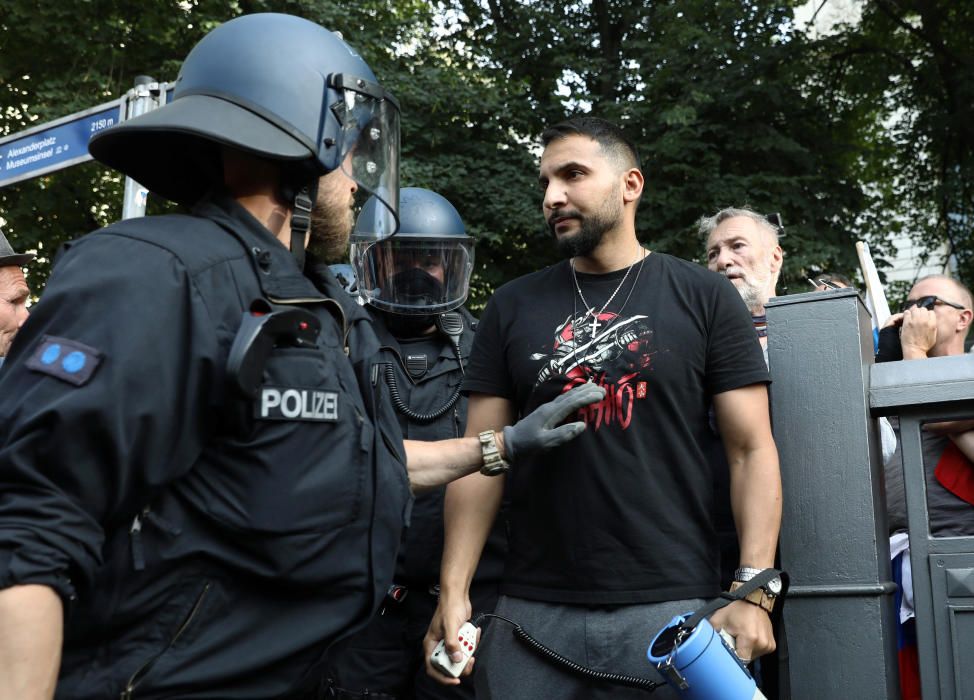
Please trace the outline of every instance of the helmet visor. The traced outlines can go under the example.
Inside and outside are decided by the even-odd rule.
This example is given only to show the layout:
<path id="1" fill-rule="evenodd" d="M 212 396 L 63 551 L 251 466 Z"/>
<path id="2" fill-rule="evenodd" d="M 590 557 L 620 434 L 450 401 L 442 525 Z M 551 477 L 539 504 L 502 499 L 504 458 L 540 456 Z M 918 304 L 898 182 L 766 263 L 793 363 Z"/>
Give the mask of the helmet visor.
<path id="1" fill-rule="evenodd" d="M 367 194 L 375 196 L 381 205 L 374 208 L 369 228 L 377 241 L 392 235 L 398 230 L 399 171 L 400 141 L 400 118 L 398 104 L 392 96 L 375 83 L 342 74 L 329 76 L 330 85 L 341 95 L 340 101 L 331 107 L 341 127 L 338 145 L 342 170 Z"/>
<path id="2" fill-rule="evenodd" d="M 355 237 L 351 245 L 351 257 L 358 281 L 359 293 L 366 302 L 382 310 L 406 315 L 417 314 L 443 313 L 462 305 L 467 298 L 474 257 L 473 242 L 471 238 L 435 239 L 397 237 L 377 242 Z"/>

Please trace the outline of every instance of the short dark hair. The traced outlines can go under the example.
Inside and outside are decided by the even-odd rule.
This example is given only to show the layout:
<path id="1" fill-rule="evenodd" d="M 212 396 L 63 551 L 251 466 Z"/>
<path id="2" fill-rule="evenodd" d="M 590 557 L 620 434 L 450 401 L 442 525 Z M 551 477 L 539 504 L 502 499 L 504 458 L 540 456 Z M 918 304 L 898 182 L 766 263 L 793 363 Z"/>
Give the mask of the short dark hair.
<path id="1" fill-rule="evenodd" d="M 553 141 L 573 135 L 580 135 L 585 136 L 597 142 L 603 150 L 612 157 L 621 162 L 628 168 L 633 167 L 641 170 L 641 162 L 635 146 L 626 136 L 623 131 L 618 125 L 601 118 L 589 116 L 581 116 L 572 118 L 549 127 L 541 135 L 542 145 L 546 147 Z"/>

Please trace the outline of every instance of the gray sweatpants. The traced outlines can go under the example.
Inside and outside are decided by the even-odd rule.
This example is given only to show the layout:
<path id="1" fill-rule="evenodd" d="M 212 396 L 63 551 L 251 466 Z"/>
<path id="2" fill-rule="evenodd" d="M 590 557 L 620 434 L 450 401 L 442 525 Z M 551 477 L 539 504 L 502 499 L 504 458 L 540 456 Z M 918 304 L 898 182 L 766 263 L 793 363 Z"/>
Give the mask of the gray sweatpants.
<path id="1" fill-rule="evenodd" d="M 649 642 L 673 617 L 700 608 L 706 601 L 698 599 L 606 607 L 554 604 L 502 596 L 494 613 L 518 623 L 526 632 L 546 646 L 580 665 L 599 671 L 641 677 L 662 682 L 662 678 L 645 656 Z M 678 694 L 666 685 L 653 692 L 589 681 L 553 664 L 513 636 L 511 626 L 504 621 L 491 619 L 476 653 L 475 682 L 477 700 L 678 700 Z"/>

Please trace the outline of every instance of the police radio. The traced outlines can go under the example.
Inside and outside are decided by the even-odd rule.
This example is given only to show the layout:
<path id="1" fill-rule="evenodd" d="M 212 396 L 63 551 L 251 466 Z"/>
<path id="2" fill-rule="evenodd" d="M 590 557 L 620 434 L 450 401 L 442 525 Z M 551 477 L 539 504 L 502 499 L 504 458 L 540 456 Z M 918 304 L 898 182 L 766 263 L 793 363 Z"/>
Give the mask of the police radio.
<path id="1" fill-rule="evenodd" d="M 244 313 L 240 326 L 232 344 L 227 363 L 227 380 L 247 398 L 254 398 L 258 393 L 267 359 L 275 346 L 305 347 L 315 347 L 321 327 L 320 321 L 313 313 L 301 308 L 287 308 L 274 311 L 266 302 L 259 300 L 252 305 L 250 310 Z"/>

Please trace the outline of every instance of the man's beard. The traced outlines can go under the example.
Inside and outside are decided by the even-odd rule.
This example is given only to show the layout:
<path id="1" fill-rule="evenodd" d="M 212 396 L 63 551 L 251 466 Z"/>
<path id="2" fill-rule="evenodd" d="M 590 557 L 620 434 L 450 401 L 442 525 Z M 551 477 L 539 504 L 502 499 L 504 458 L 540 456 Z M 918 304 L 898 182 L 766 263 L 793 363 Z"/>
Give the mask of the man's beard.
<path id="1" fill-rule="evenodd" d="M 741 267 L 731 267 L 720 271 L 722 275 L 736 274 L 741 276 L 731 281 L 734 285 L 748 309 L 754 312 L 760 311 L 767 302 L 770 296 L 769 286 L 770 282 L 770 274 L 764 278 L 748 275 Z"/>
<path id="2" fill-rule="evenodd" d="M 354 222 L 354 215 L 350 204 L 332 200 L 320 193 L 310 215 L 310 236 L 308 249 L 319 261 L 329 264 L 341 262 L 347 262 L 349 238 Z"/>
<path id="3" fill-rule="evenodd" d="M 575 210 L 561 211 L 554 212 L 548 219 L 549 230 L 556 238 L 556 246 L 560 255 L 567 258 L 588 256 L 599 246 L 606 232 L 617 226 L 621 217 L 621 207 L 613 207 L 611 198 L 602 208 L 588 216 L 584 216 Z M 557 237 L 553 220 L 566 217 L 577 219 L 580 223 L 578 233 Z"/>

